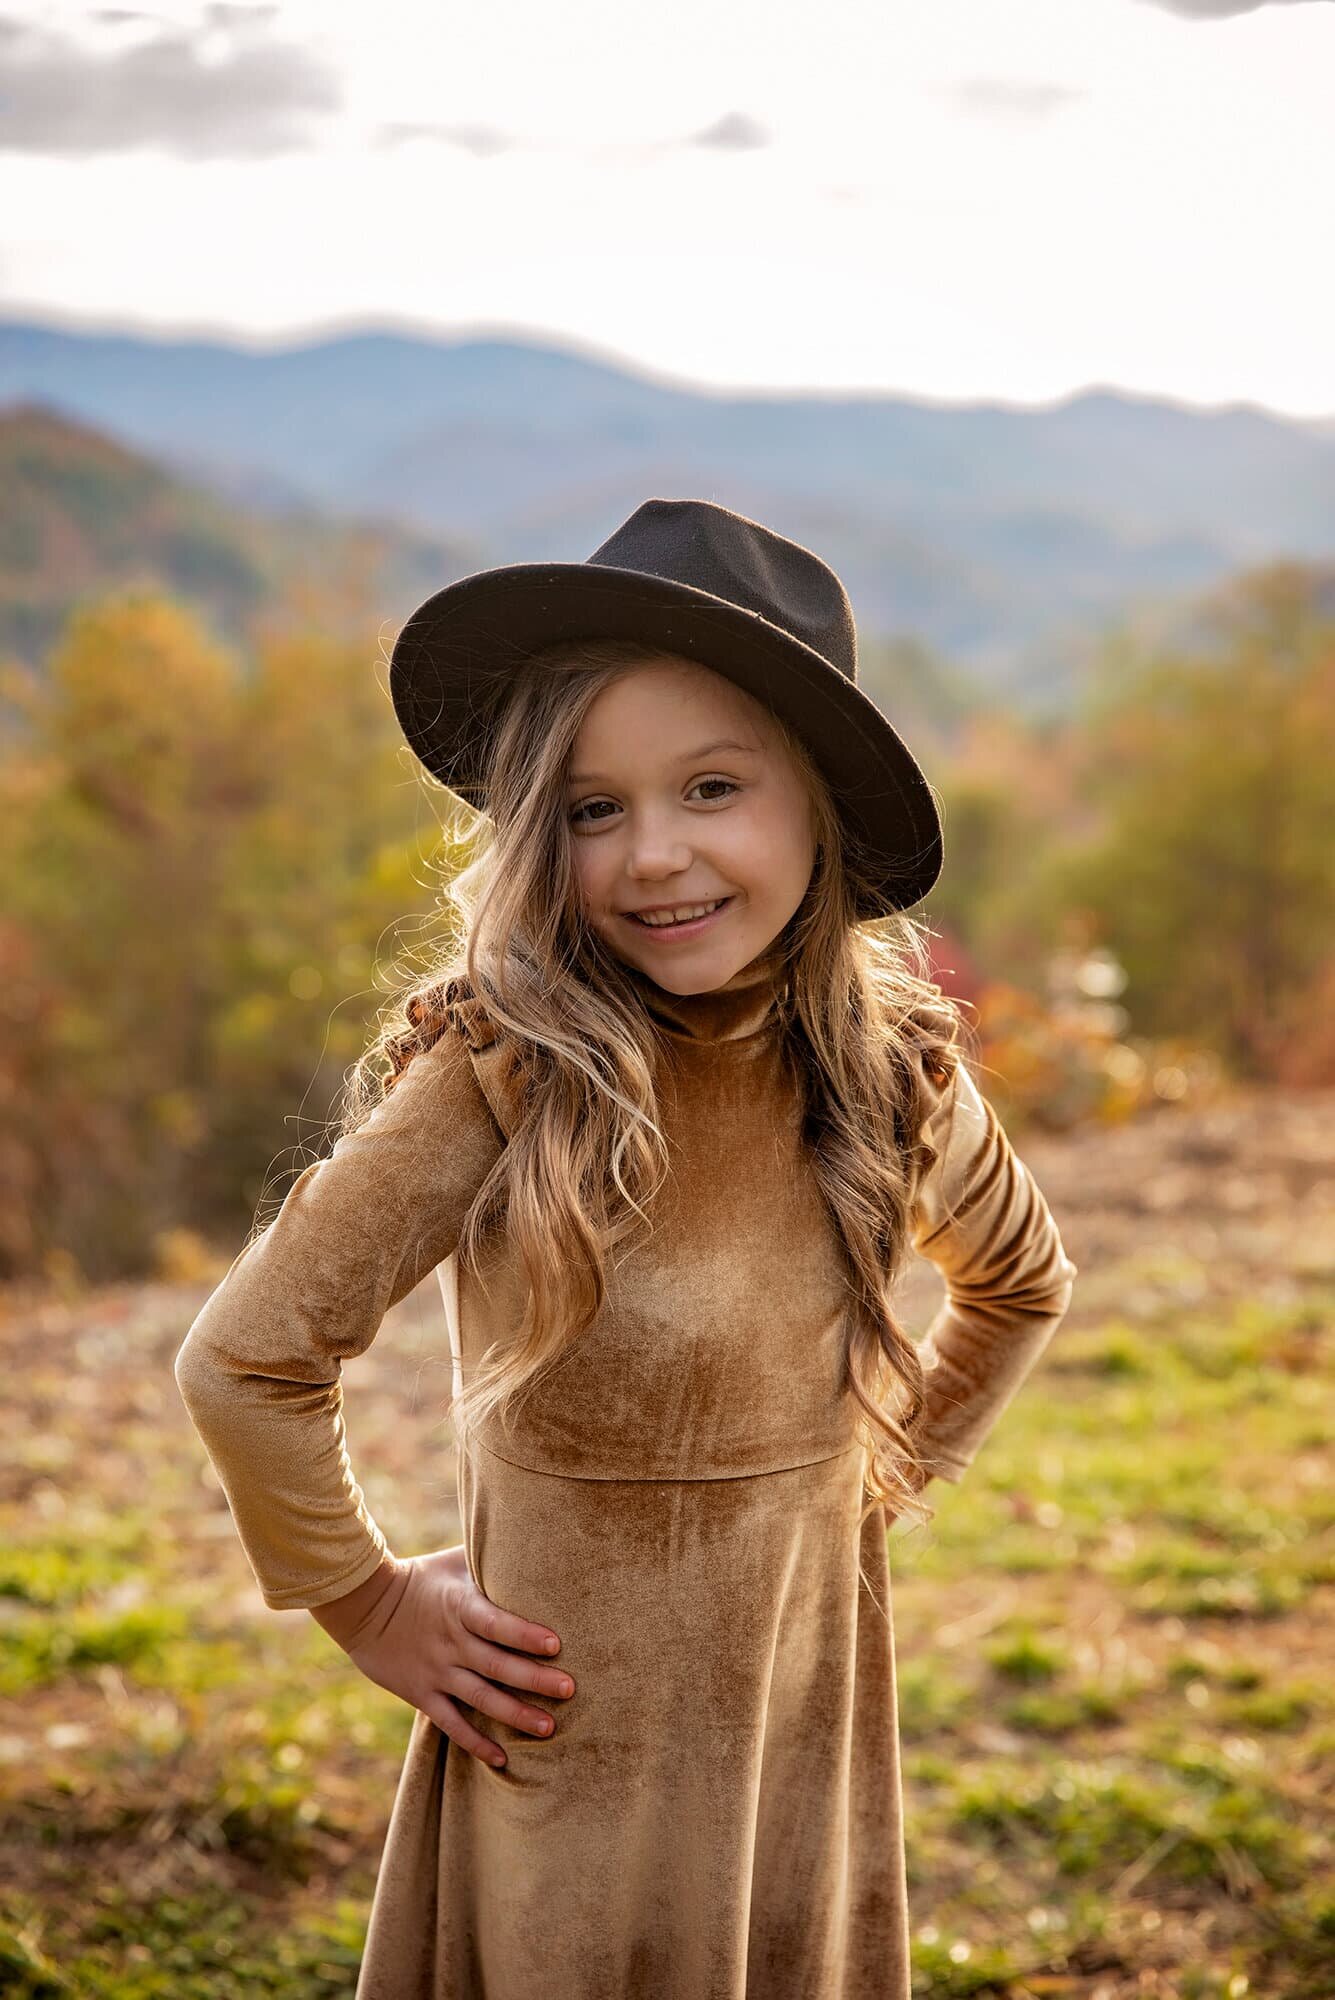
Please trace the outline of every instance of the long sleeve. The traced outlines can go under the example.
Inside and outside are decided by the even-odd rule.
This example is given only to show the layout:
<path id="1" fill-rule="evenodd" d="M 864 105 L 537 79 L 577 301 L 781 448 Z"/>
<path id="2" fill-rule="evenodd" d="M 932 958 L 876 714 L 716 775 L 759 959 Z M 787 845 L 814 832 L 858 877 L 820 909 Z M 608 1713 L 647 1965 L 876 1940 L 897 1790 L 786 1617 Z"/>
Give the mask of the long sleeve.
<path id="1" fill-rule="evenodd" d="M 916 1190 L 913 1239 L 916 1250 L 935 1264 L 945 1281 L 946 1299 L 927 1331 L 920 1350 L 926 1371 L 926 1403 L 914 1433 L 928 1471 L 953 1483 L 960 1478 L 1050 1340 L 1069 1306 L 1077 1267 L 1066 1254 L 1056 1225 L 1032 1174 L 1014 1152 L 994 1110 L 961 1062 L 945 1085 L 928 1084 L 937 1099 L 924 1127 L 939 1153 Z"/>
<path id="2" fill-rule="evenodd" d="M 175 1381 L 225 1490 L 240 1538 L 266 1604 L 275 1609 L 315 1608 L 351 1590 L 375 1571 L 387 1548 L 348 1462 L 340 1364 L 370 1346 L 386 1313 L 456 1247 L 464 1217 L 503 1143 L 472 1072 L 467 1049 L 456 1032 L 449 1031 L 414 1060 L 360 1128 L 339 1138 L 330 1154 L 301 1171 L 268 1228 L 245 1245 L 193 1321 L 175 1360 Z"/>

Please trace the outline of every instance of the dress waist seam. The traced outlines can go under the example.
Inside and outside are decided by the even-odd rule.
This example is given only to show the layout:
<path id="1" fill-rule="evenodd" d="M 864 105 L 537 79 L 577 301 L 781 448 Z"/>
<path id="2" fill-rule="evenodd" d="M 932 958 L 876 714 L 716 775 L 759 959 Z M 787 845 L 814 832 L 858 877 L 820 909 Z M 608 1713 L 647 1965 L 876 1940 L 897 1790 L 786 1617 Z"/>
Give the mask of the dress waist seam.
<path id="1" fill-rule="evenodd" d="M 522 1470 L 546 1477 L 588 1482 L 615 1483 L 698 1484 L 721 1481 L 736 1481 L 769 1477 L 842 1458 L 852 1451 L 864 1449 L 857 1439 L 835 1450 L 777 1466 L 768 1466 L 748 1471 L 687 1474 L 625 1473 L 575 1473 L 527 1463 L 497 1449 L 479 1437 L 475 1442 L 491 1455 Z"/>

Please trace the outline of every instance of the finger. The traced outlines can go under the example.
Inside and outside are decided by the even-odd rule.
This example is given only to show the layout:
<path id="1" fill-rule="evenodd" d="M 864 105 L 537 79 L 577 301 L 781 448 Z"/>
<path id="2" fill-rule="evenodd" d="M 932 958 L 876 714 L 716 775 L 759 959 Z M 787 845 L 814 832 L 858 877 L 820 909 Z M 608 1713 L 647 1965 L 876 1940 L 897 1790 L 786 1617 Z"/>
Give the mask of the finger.
<path id="1" fill-rule="evenodd" d="M 509 1652 L 474 1639 L 464 1641 L 466 1652 L 466 1664 L 480 1673 L 509 1686 L 524 1688 L 565 1699 L 575 1692 L 573 1679 L 563 1670 L 545 1666 L 518 1653 Z"/>
<path id="2" fill-rule="evenodd" d="M 553 1720 L 545 1711 L 525 1704 L 490 1681 L 462 1666 L 454 1666 L 447 1670 L 445 1679 L 452 1692 L 472 1707 L 534 1735 L 550 1736 L 554 1729 Z"/>
<path id="3" fill-rule="evenodd" d="M 446 1695 L 427 1701 L 423 1711 L 442 1733 L 466 1752 L 497 1768 L 503 1767 L 506 1762 L 505 1753 L 497 1743 L 468 1723 Z"/>
<path id="4" fill-rule="evenodd" d="M 497 1605 L 475 1586 L 463 1608 L 463 1622 L 472 1631 L 496 1644 L 510 1646 L 520 1650 L 547 1654 L 559 1649 L 559 1637 L 548 1628 L 521 1618 Z"/>

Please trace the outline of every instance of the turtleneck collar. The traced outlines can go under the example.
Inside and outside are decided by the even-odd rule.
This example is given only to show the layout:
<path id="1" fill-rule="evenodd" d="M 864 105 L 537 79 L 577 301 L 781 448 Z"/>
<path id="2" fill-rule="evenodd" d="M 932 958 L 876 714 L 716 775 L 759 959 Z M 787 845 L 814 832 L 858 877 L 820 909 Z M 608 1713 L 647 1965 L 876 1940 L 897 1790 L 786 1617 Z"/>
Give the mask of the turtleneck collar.
<path id="1" fill-rule="evenodd" d="M 777 1004 L 787 985 L 787 952 L 778 939 L 716 989 L 690 994 L 670 993 L 639 968 L 628 964 L 625 969 L 655 1023 L 673 1039 L 705 1043 L 741 1040 L 769 1024 L 777 1016 Z"/>

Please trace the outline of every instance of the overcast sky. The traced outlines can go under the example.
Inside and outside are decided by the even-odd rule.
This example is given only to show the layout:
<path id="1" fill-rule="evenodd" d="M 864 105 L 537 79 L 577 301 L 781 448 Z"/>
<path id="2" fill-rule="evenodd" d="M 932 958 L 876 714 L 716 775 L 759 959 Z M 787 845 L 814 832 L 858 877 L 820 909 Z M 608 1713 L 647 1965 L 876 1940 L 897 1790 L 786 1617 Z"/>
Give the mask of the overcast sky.
<path id="1" fill-rule="evenodd" d="M 1046 400 L 1096 382 L 1208 404 L 1245 399 L 1299 415 L 1335 415 L 1335 138 L 1335 0 L 675 0 L 668 8 L 611 0 L 284 0 L 276 4 L 103 6 L 0 0 L 0 315 L 283 339 L 357 324 L 549 334 L 664 375 L 726 387 L 883 388 L 943 399 Z"/>

